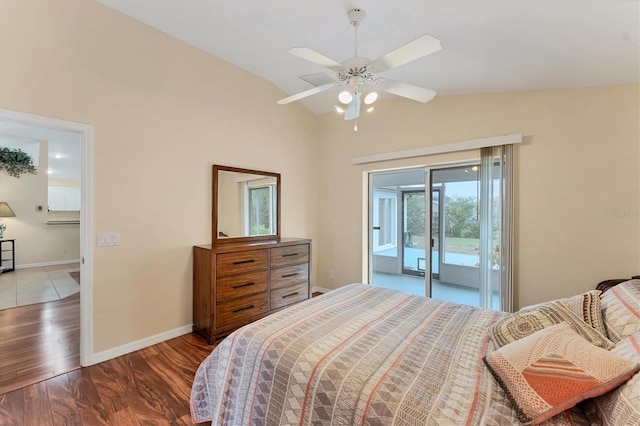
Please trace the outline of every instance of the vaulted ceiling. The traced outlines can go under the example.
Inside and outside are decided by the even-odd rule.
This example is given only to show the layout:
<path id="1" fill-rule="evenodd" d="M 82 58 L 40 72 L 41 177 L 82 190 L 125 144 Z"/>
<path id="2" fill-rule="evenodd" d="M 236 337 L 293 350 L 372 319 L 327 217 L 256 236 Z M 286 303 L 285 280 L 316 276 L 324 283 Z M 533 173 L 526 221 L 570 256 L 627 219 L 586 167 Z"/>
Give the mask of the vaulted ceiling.
<path id="1" fill-rule="evenodd" d="M 358 29 L 358 55 L 374 59 L 425 34 L 440 39 L 442 50 L 384 73 L 385 77 L 434 90 L 440 95 L 464 94 L 605 85 L 638 82 L 640 78 L 640 3 L 636 0 L 517 0 L 482 0 L 474 1 L 440 0 L 419 1 L 415 0 L 367 1 L 321 0 L 184 0 L 178 1 L 98 0 L 106 5 L 240 67 L 273 83 L 289 95 L 314 87 L 298 76 L 327 72 L 326 69 L 288 53 L 290 47 L 308 47 L 340 63 L 354 55 L 354 32 L 346 13 L 353 8 L 362 8 L 368 15 Z M 305 98 L 302 103 L 314 113 L 324 113 L 333 109 L 338 89 Z"/>

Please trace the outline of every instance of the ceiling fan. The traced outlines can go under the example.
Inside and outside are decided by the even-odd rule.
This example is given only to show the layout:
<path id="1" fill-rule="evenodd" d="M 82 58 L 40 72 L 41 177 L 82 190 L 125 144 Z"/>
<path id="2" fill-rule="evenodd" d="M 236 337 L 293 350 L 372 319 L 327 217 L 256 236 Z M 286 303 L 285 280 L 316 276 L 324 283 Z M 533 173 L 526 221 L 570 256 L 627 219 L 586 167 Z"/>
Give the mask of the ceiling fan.
<path id="1" fill-rule="evenodd" d="M 382 91 L 424 103 L 435 98 L 436 92 L 428 89 L 384 78 L 378 77 L 378 74 L 400 66 L 441 50 L 440 40 L 428 35 L 424 35 L 374 60 L 358 56 L 357 29 L 367 14 L 361 9 L 353 9 L 348 12 L 348 17 L 354 29 L 355 36 L 354 47 L 355 52 L 354 57 L 339 63 L 309 48 L 303 47 L 296 47 L 289 49 L 289 53 L 331 70 L 335 75 L 334 79 L 323 73 L 300 77 L 317 87 L 277 100 L 277 104 L 287 104 L 338 87 L 344 87 L 338 97 L 339 101 L 347 107 L 344 111 L 346 120 L 352 120 L 358 118 L 362 100 L 367 105 L 372 104 L 377 98 L 377 90 Z"/>

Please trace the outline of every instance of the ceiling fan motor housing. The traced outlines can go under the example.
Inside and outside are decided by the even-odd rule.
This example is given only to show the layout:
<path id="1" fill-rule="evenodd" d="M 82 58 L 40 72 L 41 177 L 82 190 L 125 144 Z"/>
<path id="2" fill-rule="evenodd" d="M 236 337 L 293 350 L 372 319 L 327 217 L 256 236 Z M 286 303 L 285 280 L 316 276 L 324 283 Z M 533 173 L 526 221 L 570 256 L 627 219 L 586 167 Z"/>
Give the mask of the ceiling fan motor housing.
<path id="1" fill-rule="evenodd" d="M 348 15 L 351 24 L 355 26 L 359 25 L 366 17 L 367 16 L 364 10 L 355 8 L 350 10 L 349 9 Z"/>
<path id="2" fill-rule="evenodd" d="M 346 60 L 343 64 L 345 68 L 336 72 L 336 77 L 340 83 L 345 84 L 360 86 L 368 82 L 372 82 L 375 75 L 374 71 L 370 65 L 371 61 L 370 59 L 362 57 L 357 57 Z"/>

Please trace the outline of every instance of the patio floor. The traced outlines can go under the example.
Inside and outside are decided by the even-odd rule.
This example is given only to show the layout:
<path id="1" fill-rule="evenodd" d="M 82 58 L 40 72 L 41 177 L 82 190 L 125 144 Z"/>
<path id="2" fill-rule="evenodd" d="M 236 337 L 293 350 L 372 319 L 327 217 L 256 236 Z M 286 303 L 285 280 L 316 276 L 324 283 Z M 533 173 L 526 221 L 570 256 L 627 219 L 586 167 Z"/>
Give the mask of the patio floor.
<path id="1" fill-rule="evenodd" d="M 431 298 L 438 299 L 479 307 L 479 289 L 445 283 L 437 280 L 432 280 L 432 291 Z M 425 281 L 424 277 L 415 277 L 407 275 L 398 275 L 374 272 L 372 285 L 403 291 L 407 293 L 423 296 L 425 295 Z M 494 306 L 499 306 L 499 296 L 498 292 L 493 292 L 492 296 L 493 298 L 492 302 Z"/>

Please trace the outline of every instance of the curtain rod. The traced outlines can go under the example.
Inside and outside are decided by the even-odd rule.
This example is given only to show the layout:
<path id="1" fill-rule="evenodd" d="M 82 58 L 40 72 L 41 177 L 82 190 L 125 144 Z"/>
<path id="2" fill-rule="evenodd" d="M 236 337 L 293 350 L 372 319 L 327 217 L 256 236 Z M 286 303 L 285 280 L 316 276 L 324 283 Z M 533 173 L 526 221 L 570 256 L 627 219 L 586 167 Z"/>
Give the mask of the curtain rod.
<path id="1" fill-rule="evenodd" d="M 520 143 L 522 142 L 522 134 L 510 134 L 508 135 L 491 137 L 444 144 L 429 146 L 406 150 L 356 157 L 352 159 L 352 165 L 360 164 L 393 160 L 432 155 L 437 154 L 456 152 L 495 146 Z"/>

